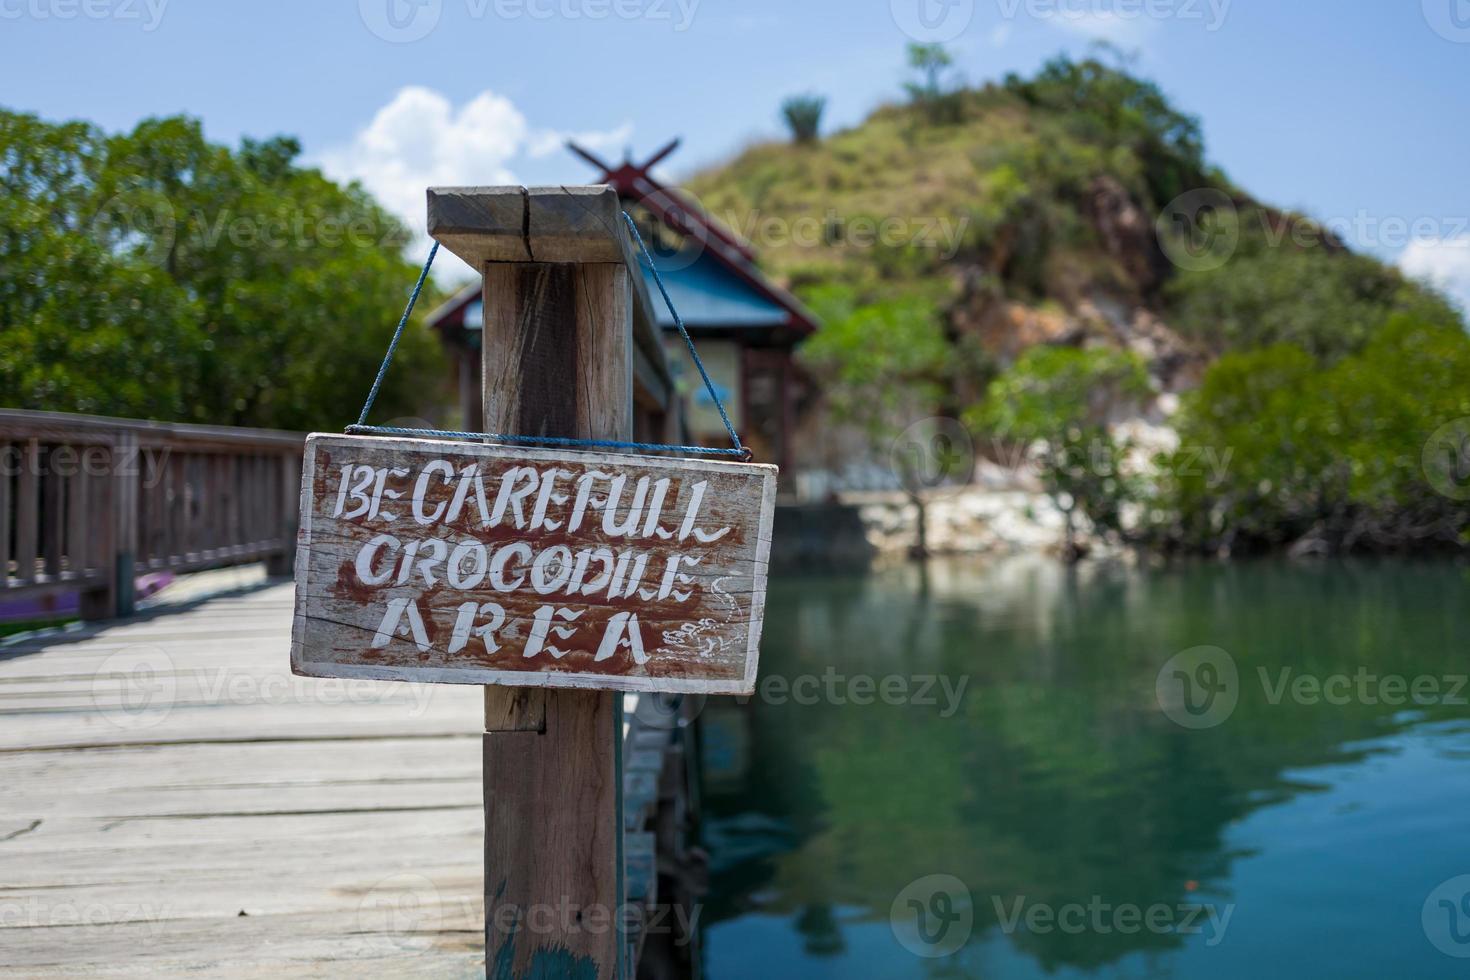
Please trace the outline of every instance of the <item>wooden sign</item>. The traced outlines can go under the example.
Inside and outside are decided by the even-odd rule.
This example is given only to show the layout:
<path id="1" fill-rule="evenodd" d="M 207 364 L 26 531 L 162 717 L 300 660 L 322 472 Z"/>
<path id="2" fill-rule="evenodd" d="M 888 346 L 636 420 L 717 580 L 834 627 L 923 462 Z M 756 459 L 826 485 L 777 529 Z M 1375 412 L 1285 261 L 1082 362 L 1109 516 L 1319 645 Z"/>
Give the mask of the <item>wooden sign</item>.
<path id="1" fill-rule="evenodd" d="M 309 676 L 644 691 L 751 694 L 754 690 L 774 505 L 776 466 L 535 449 L 422 440 L 315 434 L 307 440 L 303 475 L 292 650 L 292 671 Z"/>

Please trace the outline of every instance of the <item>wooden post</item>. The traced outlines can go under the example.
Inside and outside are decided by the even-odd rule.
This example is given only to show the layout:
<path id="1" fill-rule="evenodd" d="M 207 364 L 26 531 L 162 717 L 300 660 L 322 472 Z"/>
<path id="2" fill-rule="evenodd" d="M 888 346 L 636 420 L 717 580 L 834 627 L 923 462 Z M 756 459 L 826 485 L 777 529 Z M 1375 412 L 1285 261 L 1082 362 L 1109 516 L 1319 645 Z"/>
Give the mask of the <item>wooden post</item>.
<path id="1" fill-rule="evenodd" d="M 7 441 L 0 440 L 0 591 L 8 586 L 10 559 L 11 525 L 11 498 L 12 474 L 10 470 L 13 460 L 18 461 L 20 456 Z"/>
<path id="2" fill-rule="evenodd" d="M 622 698 L 614 692 L 486 687 L 484 743 L 486 974 L 492 978 L 572 977 L 601 979 L 623 977 Z M 631 439 L 633 420 L 632 294 L 616 195 L 606 187 L 537 190 L 510 188 L 430 193 L 430 232 L 458 254 L 478 261 L 485 277 L 482 370 L 485 431 L 578 438 Z"/>
<path id="3" fill-rule="evenodd" d="M 68 561 L 68 570 L 74 579 L 83 579 L 91 568 L 90 555 L 90 538 L 88 520 L 88 479 L 82 455 L 87 447 L 83 446 L 78 454 L 78 462 L 74 470 L 67 478 L 66 490 L 67 500 L 66 508 L 67 528 L 65 551 Z"/>
<path id="4" fill-rule="evenodd" d="M 57 470 L 55 459 L 60 446 L 52 446 L 47 455 L 46 472 L 41 475 L 42 498 L 43 502 L 41 515 L 43 567 L 46 578 L 53 583 L 59 579 L 62 571 L 65 526 L 63 510 L 62 480 Z"/>
<path id="5" fill-rule="evenodd" d="M 292 573 L 296 554 L 298 510 L 301 478 L 299 468 L 292 457 L 282 456 L 278 458 L 279 472 L 279 519 L 276 527 L 272 529 L 272 536 L 279 535 L 282 547 L 268 557 L 266 565 L 267 574 L 273 576 L 286 576 Z"/>
<path id="6" fill-rule="evenodd" d="M 137 433 L 124 431 L 118 433 L 113 451 L 112 510 L 109 516 L 111 547 L 103 561 L 110 561 L 112 583 L 109 614 L 118 617 L 131 616 L 135 609 L 134 584 L 138 546 L 138 518 L 140 486 L 143 480 L 143 463 Z M 163 493 L 163 486 L 157 485 L 146 489 L 150 493 Z"/>
<path id="7" fill-rule="evenodd" d="M 622 690 L 749 694 L 754 691 L 777 469 L 759 464 L 647 458 L 589 447 L 533 449 L 317 434 L 307 439 L 291 665 L 297 675 L 507 685 L 484 690 L 485 926 L 487 977 L 620 979 L 628 975 L 624 833 Z M 672 404 L 662 357 L 617 201 L 610 188 L 513 188 L 430 189 L 429 233 L 484 274 L 483 419 L 489 432 L 589 440 L 628 440 L 633 434 L 635 385 L 648 410 Z M 365 471 L 385 500 L 412 500 L 413 512 L 379 510 L 370 519 L 386 525 L 410 516 L 420 535 L 454 527 L 459 538 L 440 581 L 419 562 L 420 579 L 399 581 L 387 598 L 379 551 L 401 543 L 356 519 L 372 511 L 372 499 L 351 481 Z M 603 564 L 598 578 L 584 578 L 593 560 Z M 533 492 L 535 509 L 524 513 L 520 501 Z M 506 578 L 509 561 L 530 565 Z M 650 553 L 661 571 L 646 579 Z M 558 589 L 577 598 L 559 608 Z M 618 499 L 636 485 L 622 514 Z"/>
<path id="8" fill-rule="evenodd" d="M 81 593 L 80 616 L 83 620 L 94 621 L 131 615 L 134 610 L 133 587 L 138 537 L 138 490 L 140 461 L 137 434 L 126 431 L 114 432 L 109 452 L 109 473 L 93 481 L 89 497 L 95 521 L 93 550 L 101 582 Z"/>
<path id="9" fill-rule="evenodd" d="M 39 547 L 39 519 L 40 453 L 38 441 L 32 438 L 22 453 L 20 471 L 17 476 L 16 513 L 16 553 L 17 577 L 21 583 L 35 582 L 36 576 L 36 563 Z"/>

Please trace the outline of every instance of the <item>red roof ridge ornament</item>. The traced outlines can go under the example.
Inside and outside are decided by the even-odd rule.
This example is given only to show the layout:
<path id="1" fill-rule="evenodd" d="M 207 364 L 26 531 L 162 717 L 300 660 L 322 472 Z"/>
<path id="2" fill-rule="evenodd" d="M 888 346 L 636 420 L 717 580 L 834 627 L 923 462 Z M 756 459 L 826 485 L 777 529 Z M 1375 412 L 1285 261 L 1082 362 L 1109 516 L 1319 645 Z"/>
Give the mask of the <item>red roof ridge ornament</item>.
<path id="1" fill-rule="evenodd" d="M 734 250 L 747 262 L 754 262 L 755 254 L 750 245 L 708 213 L 698 202 L 684 192 L 660 184 L 651 174 L 651 169 L 672 154 L 682 140 L 675 138 L 657 151 L 642 164 L 634 164 L 628 159 L 614 168 L 572 140 L 567 142 L 568 149 L 602 171 L 597 183 L 610 184 L 621 197 L 636 199 L 647 206 L 675 231 L 711 244 L 718 242 Z"/>

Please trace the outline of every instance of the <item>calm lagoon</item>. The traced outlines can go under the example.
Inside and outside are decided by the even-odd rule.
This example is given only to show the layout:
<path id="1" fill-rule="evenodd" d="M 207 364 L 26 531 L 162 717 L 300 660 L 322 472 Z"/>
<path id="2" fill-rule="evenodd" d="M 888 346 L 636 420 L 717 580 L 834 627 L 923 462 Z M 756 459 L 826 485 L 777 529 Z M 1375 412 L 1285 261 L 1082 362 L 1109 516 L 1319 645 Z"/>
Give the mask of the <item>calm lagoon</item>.
<path id="1" fill-rule="evenodd" d="M 744 703 L 713 699 L 703 712 L 705 838 L 712 855 L 711 890 L 700 918 L 707 978 L 1122 977 L 1438 977 L 1470 973 L 1470 931 L 1470 860 L 1470 568 L 1426 562 L 1192 564 L 1151 569 L 1086 565 L 1073 569 L 1029 556 L 991 565 L 933 562 L 859 577 L 807 576 L 772 579 L 762 649 L 763 694 Z"/>

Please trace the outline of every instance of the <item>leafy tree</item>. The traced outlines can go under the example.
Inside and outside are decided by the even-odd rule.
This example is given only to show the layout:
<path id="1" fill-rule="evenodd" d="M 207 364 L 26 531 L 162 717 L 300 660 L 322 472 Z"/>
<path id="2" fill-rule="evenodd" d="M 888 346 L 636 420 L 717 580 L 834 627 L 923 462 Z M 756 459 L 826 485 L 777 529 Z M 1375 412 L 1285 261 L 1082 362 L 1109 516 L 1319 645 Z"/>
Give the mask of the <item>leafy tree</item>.
<path id="1" fill-rule="evenodd" d="M 847 414 L 882 416 L 897 404 L 942 406 L 935 415 L 983 401 L 964 414 L 973 427 L 1044 446 L 1052 490 L 1107 531 L 1128 494 L 1138 492 L 1170 542 L 1193 549 L 1272 547 L 1310 535 L 1343 547 L 1407 547 L 1414 541 L 1456 546 L 1467 508 L 1428 488 L 1422 457 L 1435 431 L 1470 412 L 1457 407 L 1463 386 L 1445 366 L 1462 366 L 1463 319 L 1443 298 L 1371 256 L 1356 255 L 1311 220 L 1255 203 L 1206 160 L 1200 121 L 1175 106 L 1155 84 L 1099 59 L 1054 59 L 1035 75 L 977 89 L 956 89 L 945 49 L 919 45 L 911 51 L 911 104 L 880 107 L 863 124 L 826 136 L 816 148 L 765 143 L 693 181 L 705 204 L 718 214 L 776 214 L 791 221 L 904 216 L 951 223 L 953 248 L 855 247 L 835 221 L 819 242 L 772 242 L 762 250 L 762 263 L 808 296 L 848 296 L 831 314 L 815 302 L 830 326 L 812 346 L 821 379 L 847 378 Z M 1118 343 L 1121 334 L 1150 344 L 1163 374 L 1183 385 L 1203 361 L 1220 358 L 1178 418 L 1187 452 L 1213 449 L 1226 478 L 1183 454 L 1168 462 L 1157 486 L 1137 487 L 1071 464 L 1097 445 L 1105 458 L 1122 452 L 1105 437 L 1101 408 L 1067 394 L 1100 390 L 1083 364 L 1091 351 L 1039 352 L 992 384 L 991 360 L 965 370 L 966 346 L 1007 358 L 1012 344 L 1046 336 L 1077 347 Z M 911 371 L 870 361 L 888 356 L 890 300 L 895 291 L 932 298 L 933 319 L 948 322 L 949 349 L 936 342 L 940 369 Z M 1192 190 L 1216 204 L 1189 216 L 1181 201 L 1179 225 L 1159 224 L 1169 202 Z M 926 114 L 940 96 L 964 108 L 953 126 Z M 1181 229 L 1189 231 L 1190 263 L 1175 250 Z M 1219 251 L 1196 256 L 1197 236 Z"/>
<path id="2" fill-rule="evenodd" d="M 301 148 L 293 139 L 245 140 L 236 152 L 205 140 L 198 121 L 182 117 L 144 120 L 130 133 L 109 136 L 83 122 L 52 124 L 30 115 L 0 111 L 0 397 L 9 406 L 173 420 L 300 429 L 338 427 L 355 415 L 417 270 L 402 258 L 405 230 L 357 185 L 342 187 L 295 162 Z M 409 331 L 380 399 L 383 414 L 429 414 L 425 398 L 436 352 L 422 329 Z"/>
<path id="3" fill-rule="evenodd" d="M 825 325 L 801 349 L 802 360 L 822 382 L 828 408 L 836 420 L 852 426 L 863 435 L 875 457 L 891 451 L 895 440 L 910 424 L 934 414 L 945 391 L 950 351 L 934 301 L 924 296 L 901 294 L 863 303 L 851 287 L 830 285 L 812 290 L 805 298 Z M 918 512 L 916 557 L 927 551 L 924 503 L 920 495 L 921 479 L 912 460 L 902 453 L 889 453 L 889 461 Z"/>
<path id="4" fill-rule="evenodd" d="M 1176 109 L 1158 85 L 1092 58 L 1076 61 L 1064 55 L 1049 61 L 1033 79 L 1024 80 L 1012 74 L 1006 78 L 1006 87 L 1032 105 L 1064 116 L 1075 136 L 1090 142 L 1104 143 L 1131 152 L 1141 161 L 1147 186 L 1155 205 L 1162 205 L 1185 191 L 1217 181 L 1217 175 L 1209 175 L 1204 160 L 1204 143 L 1199 119 Z"/>
<path id="5" fill-rule="evenodd" d="M 953 56 L 940 44 L 911 43 L 907 48 L 908 66 L 921 75 L 921 81 L 906 83 L 905 87 L 912 101 L 924 110 L 932 123 L 958 123 L 961 113 L 963 90 L 951 90 L 944 84 L 944 76 L 953 64 Z"/>
<path id="6" fill-rule="evenodd" d="M 814 142 L 819 134 L 821 117 L 825 109 L 826 103 L 825 97 L 814 94 L 793 95 L 782 102 L 781 111 L 795 143 L 802 144 Z"/>
<path id="7" fill-rule="evenodd" d="M 1220 218 L 1236 225 L 1222 236 L 1227 240 L 1239 240 L 1234 252 L 1213 268 L 1181 271 L 1165 290 L 1175 325 L 1184 333 L 1200 339 L 1214 353 L 1262 348 L 1281 343 L 1291 344 L 1323 360 L 1332 360 L 1361 350 L 1381 324 L 1395 311 L 1412 311 L 1433 322 L 1453 324 L 1458 316 L 1445 301 L 1374 258 L 1312 244 L 1268 243 L 1262 234 L 1265 218 L 1255 210 Z"/>
<path id="8" fill-rule="evenodd" d="M 966 415 L 969 424 L 1002 440 L 1035 446 L 1042 485 L 1066 517 L 1066 541 L 1069 558 L 1082 554 L 1076 539 L 1078 515 L 1086 518 L 1098 532 L 1122 535 L 1122 506 L 1137 496 L 1138 489 L 1122 463 L 1133 447 L 1111 435 L 1107 424 L 1115 414 L 1147 397 L 1151 390 L 1144 364 L 1138 355 L 1110 348 L 1082 349 L 1039 345 L 1027 351 L 989 386 L 985 401 Z"/>
<path id="9" fill-rule="evenodd" d="M 909 66 L 923 75 L 923 83 L 910 83 L 907 88 L 916 99 L 937 98 L 941 93 L 941 74 L 953 65 L 952 55 L 941 45 L 936 43 L 911 43 L 907 49 Z"/>
<path id="10" fill-rule="evenodd" d="M 1174 478 L 1164 499 L 1171 504 L 1176 540 L 1191 548 L 1249 550 L 1278 546 L 1306 537 L 1330 549 L 1464 548 L 1470 541 L 1470 514 L 1456 490 L 1436 480 L 1434 450 L 1463 451 L 1463 444 L 1438 438 L 1464 424 L 1461 441 L 1470 434 L 1470 339 L 1459 326 L 1407 313 L 1393 316 L 1358 353 L 1326 366 L 1304 350 L 1287 344 L 1223 356 L 1206 373 L 1201 387 L 1186 400 L 1180 424 L 1181 444 L 1187 452 L 1202 447 L 1228 448 L 1232 453 L 1223 481 L 1182 464 L 1168 467 Z"/>
<path id="11" fill-rule="evenodd" d="M 801 350 L 805 362 L 829 383 L 825 391 L 832 409 L 845 421 L 854 423 L 878 440 L 885 439 L 913 420 L 913 412 L 931 408 L 942 393 L 947 347 L 934 303 L 924 296 L 900 295 L 863 303 L 848 286 L 831 285 L 810 291 L 805 298 L 823 322 L 823 327 Z"/>

